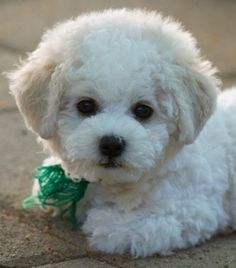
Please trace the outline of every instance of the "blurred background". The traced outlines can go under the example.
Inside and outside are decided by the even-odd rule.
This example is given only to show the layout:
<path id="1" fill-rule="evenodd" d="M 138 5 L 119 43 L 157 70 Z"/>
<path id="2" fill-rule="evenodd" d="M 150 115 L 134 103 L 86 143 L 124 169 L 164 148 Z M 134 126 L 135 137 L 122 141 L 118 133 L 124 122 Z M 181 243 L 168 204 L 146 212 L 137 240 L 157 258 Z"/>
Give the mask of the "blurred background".
<path id="1" fill-rule="evenodd" d="M 224 87 L 228 87 L 236 81 L 236 0 L 135 0 L 57 0 L 0 0 L 0 72 L 12 69 L 13 64 L 18 62 L 19 57 L 25 58 L 26 54 L 34 49 L 40 40 L 41 35 L 50 27 L 59 21 L 76 16 L 82 13 L 107 8 L 119 8 L 126 7 L 133 8 L 137 7 L 160 11 L 165 15 L 172 16 L 183 23 L 186 29 L 192 32 L 197 39 L 203 55 L 207 57 L 219 70 L 220 76 L 224 83 Z M 6 81 L 1 76 L 0 81 L 1 94 L 0 97 L 0 109 L 13 105 L 13 101 L 8 95 Z"/>
<path id="2" fill-rule="evenodd" d="M 27 52 L 33 51 L 45 30 L 57 22 L 69 18 L 74 17 L 84 12 L 109 8 L 120 8 L 124 7 L 135 8 L 143 8 L 160 11 L 167 16 L 172 16 L 183 23 L 186 29 L 193 33 L 196 38 L 204 56 L 211 61 L 219 70 L 219 76 L 223 82 L 223 87 L 229 87 L 236 83 L 236 0 L 118 0 L 0 0 L 0 73 L 14 69 L 14 65 L 18 63 L 20 58 L 25 58 Z M 0 265 L 6 263 L 13 263 L 19 261 L 16 257 L 19 253 L 27 259 L 30 252 L 35 253 L 37 248 L 29 238 L 27 243 L 31 243 L 31 251 L 20 244 L 16 247 L 16 241 L 20 241 L 19 233 L 27 234 L 31 232 L 28 227 L 29 223 L 25 219 L 23 230 L 18 230 L 19 226 L 14 217 L 16 209 L 21 214 L 21 201 L 24 196 L 29 194 L 32 182 L 30 178 L 35 166 L 39 165 L 44 157 L 39 146 L 35 143 L 35 136 L 27 132 L 16 108 L 13 98 L 9 95 L 7 80 L 0 74 L 0 193 L 0 228 L 4 229 L 4 234 L 0 234 Z M 2 216 L 3 207 L 12 218 Z M 45 256 L 51 253 L 45 252 Z"/>

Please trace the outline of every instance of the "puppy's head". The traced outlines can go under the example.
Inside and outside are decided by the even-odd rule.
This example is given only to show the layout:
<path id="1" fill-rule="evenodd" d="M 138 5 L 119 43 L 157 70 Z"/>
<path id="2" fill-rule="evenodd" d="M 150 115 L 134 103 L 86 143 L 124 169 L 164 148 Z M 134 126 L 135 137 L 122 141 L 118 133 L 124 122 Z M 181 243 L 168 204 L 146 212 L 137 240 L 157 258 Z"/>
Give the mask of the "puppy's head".
<path id="1" fill-rule="evenodd" d="M 107 183 L 117 183 L 137 181 L 141 178 L 150 177 L 163 160 L 173 147 L 177 148 L 193 142 L 214 110 L 216 99 L 217 81 L 210 63 L 201 59 L 194 40 L 190 34 L 184 31 L 180 25 L 155 13 L 148 13 L 138 10 L 130 11 L 124 9 L 86 15 L 59 25 L 45 35 L 38 48 L 18 70 L 10 75 L 11 90 L 28 127 L 40 136 L 46 145 L 56 157 L 60 158 L 65 169 L 74 177 L 83 177 L 91 181 L 101 181 Z"/>

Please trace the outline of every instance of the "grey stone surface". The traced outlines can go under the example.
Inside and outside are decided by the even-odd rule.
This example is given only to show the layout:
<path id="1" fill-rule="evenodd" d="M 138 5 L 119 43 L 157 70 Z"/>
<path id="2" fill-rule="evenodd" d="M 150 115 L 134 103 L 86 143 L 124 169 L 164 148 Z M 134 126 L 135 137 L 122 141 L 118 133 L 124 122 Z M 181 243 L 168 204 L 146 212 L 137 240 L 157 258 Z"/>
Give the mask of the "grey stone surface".
<path id="1" fill-rule="evenodd" d="M 0 212 L 0 268 L 2 264 L 3 265 L 11 267 L 31 267 L 37 265 L 46 263 L 63 261 L 68 259 L 77 257 L 82 256 L 81 251 L 78 255 L 78 248 L 70 243 L 68 243 L 62 239 L 40 230 L 21 221 L 21 218 L 16 216 L 9 211 L 5 212 L 4 210 Z M 82 253 L 85 254 L 85 251 Z"/>
<path id="2" fill-rule="evenodd" d="M 13 110 L 8 110 L 0 112 L 0 121 L 1 131 L 0 146 L 2 154 L 1 153 L 0 170 L 0 193 L 12 195 L 17 196 L 21 198 L 30 192 L 30 188 L 32 183 L 31 176 L 36 166 L 41 164 L 42 161 L 45 156 L 43 155 L 42 150 L 37 144 L 35 136 L 26 130 L 22 119 L 18 112 L 16 112 Z"/>

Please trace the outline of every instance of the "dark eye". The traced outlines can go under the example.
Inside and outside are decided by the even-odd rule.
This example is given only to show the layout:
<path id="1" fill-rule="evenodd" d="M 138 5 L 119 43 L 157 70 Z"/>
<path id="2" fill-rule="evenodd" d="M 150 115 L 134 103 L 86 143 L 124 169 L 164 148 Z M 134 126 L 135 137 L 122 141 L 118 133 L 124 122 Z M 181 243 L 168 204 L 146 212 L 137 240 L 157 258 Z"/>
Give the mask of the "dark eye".
<path id="1" fill-rule="evenodd" d="M 96 114 L 96 113 L 98 109 L 98 107 L 96 103 L 93 99 L 84 99 L 77 103 L 77 110 L 82 114 L 86 116 L 88 116 Z"/>
<path id="2" fill-rule="evenodd" d="M 153 113 L 153 109 L 149 106 L 142 104 L 137 104 L 133 109 L 132 111 L 133 113 L 136 117 L 138 119 L 144 120 L 149 118 L 151 117 Z"/>

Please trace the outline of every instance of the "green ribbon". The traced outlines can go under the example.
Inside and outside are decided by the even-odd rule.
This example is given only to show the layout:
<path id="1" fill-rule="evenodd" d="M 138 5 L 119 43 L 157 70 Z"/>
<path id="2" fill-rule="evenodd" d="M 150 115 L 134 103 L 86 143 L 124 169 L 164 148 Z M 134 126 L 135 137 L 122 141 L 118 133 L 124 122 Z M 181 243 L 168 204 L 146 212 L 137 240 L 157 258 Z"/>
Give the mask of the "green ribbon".
<path id="1" fill-rule="evenodd" d="M 83 198 L 89 182 L 83 179 L 77 182 L 72 180 L 71 178 L 67 176 L 61 166 L 62 165 L 57 164 L 57 165 L 46 166 L 42 166 L 38 167 L 35 174 L 33 175 L 34 179 L 37 179 L 39 183 L 39 191 L 37 195 L 33 195 L 28 197 L 23 200 L 23 207 L 26 208 L 38 206 L 43 206 L 60 207 L 61 211 L 61 215 L 69 219 L 71 223 L 76 224 L 76 203 Z"/>

